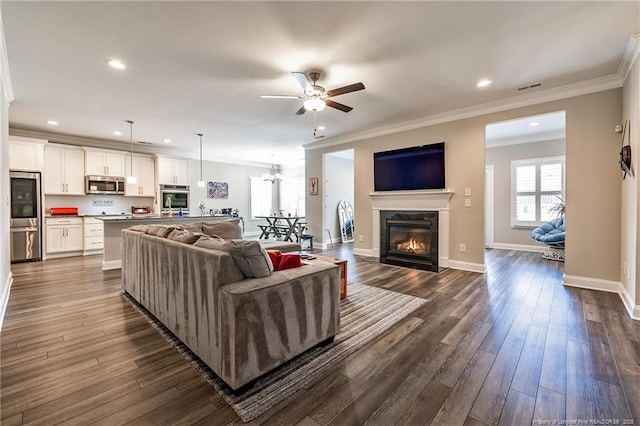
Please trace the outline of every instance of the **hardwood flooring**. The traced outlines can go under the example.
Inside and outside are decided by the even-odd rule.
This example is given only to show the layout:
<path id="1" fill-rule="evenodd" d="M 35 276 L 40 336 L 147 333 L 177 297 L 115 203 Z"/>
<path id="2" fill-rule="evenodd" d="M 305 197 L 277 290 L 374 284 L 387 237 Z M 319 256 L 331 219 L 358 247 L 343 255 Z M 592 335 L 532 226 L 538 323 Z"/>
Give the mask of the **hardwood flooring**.
<path id="1" fill-rule="evenodd" d="M 448 269 L 439 274 L 378 264 L 352 254 L 348 245 L 321 253 L 348 259 L 348 280 L 426 298 L 429 302 L 373 342 L 338 365 L 334 370 L 258 419 L 257 423 L 277 425 L 354 425 L 358 424 L 387 425 L 498 425 L 553 424 L 553 420 L 589 424 L 629 424 L 640 421 L 640 323 L 629 319 L 617 295 L 561 286 L 563 264 L 542 259 L 539 254 L 495 250 L 487 252 L 487 275 Z M 2 425 L 105 424 L 198 424 L 221 425 L 242 423 L 222 399 L 120 295 L 120 270 L 102 272 L 100 255 L 13 265 L 14 281 L 2 331 L 0 372 Z"/>

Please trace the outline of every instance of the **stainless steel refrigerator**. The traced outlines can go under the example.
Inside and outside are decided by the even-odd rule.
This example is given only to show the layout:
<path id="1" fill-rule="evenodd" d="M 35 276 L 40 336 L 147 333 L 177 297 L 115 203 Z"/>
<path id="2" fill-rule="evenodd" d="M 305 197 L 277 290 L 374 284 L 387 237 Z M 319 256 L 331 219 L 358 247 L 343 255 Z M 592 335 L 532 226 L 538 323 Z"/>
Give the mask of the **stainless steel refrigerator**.
<path id="1" fill-rule="evenodd" d="M 42 259 L 42 235 L 41 176 L 39 172 L 32 172 L 10 171 L 11 218 L 10 225 L 11 262 L 37 261 Z"/>

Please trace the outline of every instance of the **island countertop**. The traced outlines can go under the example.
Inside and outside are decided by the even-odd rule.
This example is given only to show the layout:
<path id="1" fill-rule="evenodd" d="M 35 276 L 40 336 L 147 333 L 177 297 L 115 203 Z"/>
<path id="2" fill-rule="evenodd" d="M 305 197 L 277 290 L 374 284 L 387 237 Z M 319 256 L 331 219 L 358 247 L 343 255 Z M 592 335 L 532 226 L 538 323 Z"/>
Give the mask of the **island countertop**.
<path id="1" fill-rule="evenodd" d="M 138 224 L 183 224 L 207 221 L 221 221 L 233 218 L 227 215 L 209 216 L 185 216 L 181 217 L 175 216 L 170 217 L 151 214 L 151 215 L 139 215 L 134 216 L 130 215 L 120 216 L 102 216 L 96 218 L 104 221 L 104 248 L 102 268 L 104 270 L 117 269 L 121 267 L 121 237 L 122 230 Z"/>

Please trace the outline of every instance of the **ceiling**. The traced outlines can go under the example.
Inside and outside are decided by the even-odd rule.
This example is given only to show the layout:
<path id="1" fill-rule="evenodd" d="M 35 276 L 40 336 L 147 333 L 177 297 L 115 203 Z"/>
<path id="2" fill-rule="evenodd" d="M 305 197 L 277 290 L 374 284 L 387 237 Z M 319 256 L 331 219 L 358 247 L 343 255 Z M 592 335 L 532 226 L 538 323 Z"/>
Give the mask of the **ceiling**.
<path id="1" fill-rule="evenodd" d="M 527 143 L 556 140 L 564 144 L 566 135 L 566 115 L 564 110 L 551 113 L 524 117 L 517 119 L 495 123 L 491 123 L 486 126 L 485 139 L 487 148 Z"/>
<path id="2" fill-rule="evenodd" d="M 134 120 L 133 139 L 154 144 L 154 149 L 194 158 L 199 156 L 198 132 L 204 134 L 204 157 L 208 160 L 238 159 L 268 163 L 292 164 L 304 157 L 303 144 L 323 142 L 350 134 L 521 95 L 517 88 L 541 81 L 543 86 L 527 90 L 527 94 L 617 74 L 630 36 L 640 30 L 640 2 L 323 2 L 119 2 L 21 2 L 4 0 L 1 5 L 14 96 L 9 117 L 12 128 L 104 139 L 104 147 L 130 141 L 126 120 Z M 331 108 L 296 117 L 302 101 L 287 99 L 261 99 L 260 95 L 299 95 L 302 91 L 290 71 L 321 70 L 320 84 L 328 90 L 361 81 L 367 90 L 338 96 L 335 100 L 355 108 L 347 114 Z M 114 57 L 126 63 L 127 70 L 114 70 L 105 63 Z M 314 139 L 313 128 L 324 125 L 323 139 Z M 494 82 L 481 90 L 475 84 L 484 77 Z M 46 120 L 58 120 L 59 126 L 46 125 Z M 122 132 L 124 136 L 113 136 L 114 129 Z"/>

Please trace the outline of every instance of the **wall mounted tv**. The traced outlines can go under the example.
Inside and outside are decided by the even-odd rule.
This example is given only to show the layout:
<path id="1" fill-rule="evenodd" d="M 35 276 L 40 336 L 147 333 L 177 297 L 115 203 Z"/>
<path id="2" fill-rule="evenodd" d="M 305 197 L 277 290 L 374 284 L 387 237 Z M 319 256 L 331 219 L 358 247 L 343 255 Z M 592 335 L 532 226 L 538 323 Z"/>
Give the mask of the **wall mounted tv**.
<path id="1" fill-rule="evenodd" d="M 441 189 L 445 189 L 445 142 L 375 153 L 374 154 L 374 191 L 380 191 Z"/>

